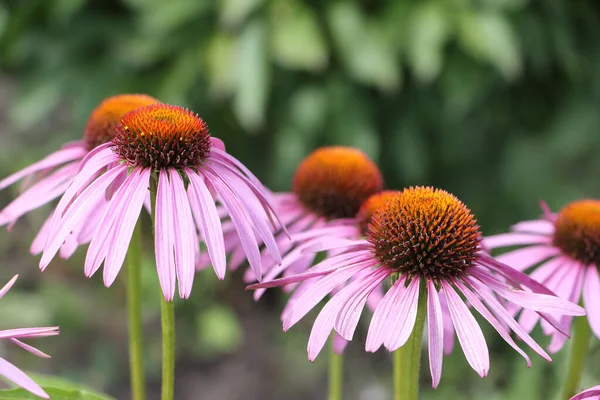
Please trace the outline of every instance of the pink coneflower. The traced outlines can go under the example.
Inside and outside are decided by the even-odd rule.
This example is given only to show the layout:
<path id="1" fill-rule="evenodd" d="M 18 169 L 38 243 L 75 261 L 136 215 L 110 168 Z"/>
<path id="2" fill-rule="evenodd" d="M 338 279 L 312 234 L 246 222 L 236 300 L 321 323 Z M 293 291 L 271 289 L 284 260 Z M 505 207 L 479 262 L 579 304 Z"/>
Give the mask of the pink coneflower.
<path id="1" fill-rule="evenodd" d="M 0 330 L 0 339 L 5 340 L 9 340 L 20 347 L 34 355 L 44 358 L 50 358 L 50 356 L 31 346 L 22 342 L 21 339 L 25 339 L 59 335 L 59 327 L 40 327 L 38 328 L 27 328 Z M 0 357 L 0 374 L 24 389 L 40 397 L 48 399 L 48 394 L 36 383 L 32 379 L 19 369 L 9 362 Z M 0 291 L 0 299 L 11 289 L 18 277 L 16 274 Z"/>
<path id="2" fill-rule="evenodd" d="M 319 148 L 307 156 L 297 168 L 293 181 L 293 189 L 291 193 L 278 193 L 273 196 L 273 206 L 291 236 L 291 241 L 285 232 L 278 232 L 277 241 L 283 257 L 281 263 L 276 263 L 267 253 L 263 252 L 265 279 L 270 280 L 283 273 L 299 273 L 311 266 L 317 253 L 305 251 L 303 244 L 310 240 L 317 240 L 324 235 L 334 235 L 338 237 L 357 238 L 360 234 L 354 218 L 365 200 L 370 196 L 381 191 L 383 186 L 382 176 L 376 164 L 360 150 L 349 147 L 334 146 Z M 227 243 L 232 250 L 232 263 L 234 267 L 240 258 L 237 254 L 240 246 L 233 240 Z M 256 280 L 254 274 L 248 273 L 245 279 L 250 282 Z M 257 300 L 263 291 L 258 291 L 254 294 Z"/>
<path id="3" fill-rule="evenodd" d="M 513 232 L 486 237 L 483 243 L 489 249 L 511 246 L 526 246 L 526 247 L 505 253 L 497 257 L 499 261 L 504 262 L 519 271 L 531 271 L 530 276 L 544 285 L 561 297 L 577 304 L 582 296 L 590 326 L 596 337 L 600 339 L 600 279 L 598 271 L 600 264 L 600 200 L 582 200 L 568 204 L 555 216 L 543 202 L 544 218 L 538 220 L 524 221 L 513 226 Z M 565 338 L 557 333 L 546 323 L 541 323 L 544 333 L 553 335 L 548 351 L 555 352 L 561 349 L 565 342 Z M 538 315 L 523 312 L 520 321 L 529 332 L 534 328 L 538 320 Z M 560 323 L 569 327 L 573 317 L 563 316 Z"/>
<path id="4" fill-rule="evenodd" d="M 427 304 L 430 370 L 433 378 L 433 387 L 437 387 L 441 376 L 445 332 L 440 297 L 445 298 L 449 314 L 460 344 L 471 367 L 482 377 L 487 375 L 489 368 L 489 353 L 482 331 L 465 303 L 469 302 L 530 365 L 530 360 L 509 335 L 511 330 L 538 354 L 550 361 L 549 356 L 508 313 L 496 296 L 522 307 L 538 312 L 556 326 L 557 322 L 545 313 L 552 312 L 571 315 L 583 315 L 584 311 L 581 307 L 551 295 L 549 291 L 526 276 L 495 260 L 481 250 L 479 228 L 471 211 L 454 196 L 444 191 L 427 187 L 408 188 L 392 197 L 373 214 L 366 240 L 347 241 L 334 238 L 323 240 L 319 248 L 344 250 L 337 255 L 326 259 L 302 274 L 253 285 L 248 288 L 264 288 L 288 284 L 318 277 L 318 281 L 298 297 L 284 321 L 284 330 L 288 329 L 303 317 L 333 290 L 359 274 L 362 275 L 345 286 L 327 302 L 315 321 L 308 344 L 308 354 L 310 361 L 316 358 L 333 328 L 344 339 L 351 340 L 366 302 L 371 293 L 387 279 L 392 278 L 393 283 L 375 310 L 367 335 L 366 350 L 374 352 L 383 345 L 391 352 L 405 345 L 415 326 L 419 300 Z"/>
<path id="5" fill-rule="evenodd" d="M 585 399 L 600 400 L 600 386 L 596 386 L 591 388 L 590 388 L 570 398 L 572 399 L 569 400 L 581 400 Z"/>
<path id="6" fill-rule="evenodd" d="M 113 141 L 95 148 L 85 159 L 78 174 L 58 205 L 52 223 L 52 229 L 40 263 L 42 270 L 46 267 L 70 233 L 78 228 L 89 215 L 98 211 L 95 207 L 98 201 L 105 199 L 108 188 L 115 192 L 102 210 L 101 220 L 91 239 L 85 262 L 85 273 L 88 277 L 95 273 L 104 261 L 104 282 L 107 287 L 113 283 L 123 263 L 131 237 L 149 188 L 155 198 L 154 223 L 155 249 L 158 275 L 165 299 L 173 300 L 176 280 L 181 298 L 189 298 L 194 278 L 194 259 L 198 250 L 198 232 L 205 241 L 215 272 L 220 279 L 225 278 L 226 262 L 221 221 L 211 191 L 218 195 L 240 237 L 240 241 L 257 276 L 261 276 L 261 263 L 257 238 L 264 242 L 274 258 L 279 259 L 279 253 L 268 222 L 273 215 L 262 185 L 240 162 L 225 152 L 221 141 L 210 137 L 206 124 L 195 114 L 181 107 L 164 104 L 154 104 L 133 111 L 124 116 L 116 128 Z"/>
<path id="7" fill-rule="evenodd" d="M 7 224 L 11 226 L 23 215 L 48 203 L 62 195 L 78 173 L 80 163 L 93 148 L 112 139 L 115 127 L 123 115 L 136 108 L 159 102 L 155 98 L 141 94 L 124 94 L 107 98 L 93 111 L 87 123 L 82 140 L 66 143 L 60 150 L 0 181 L 0 190 L 5 188 L 24 178 L 23 192 L 0 212 L 0 226 Z M 90 228 L 99 221 L 90 221 L 88 228 L 71 236 L 61 251 L 61 256 L 66 258 L 71 255 L 79 243 L 84 243 L 88 240 Z M 50 218 L 48 218 L 33 243 L 30 250 L 34 254 L 40 254 L 47 239 Z"/>

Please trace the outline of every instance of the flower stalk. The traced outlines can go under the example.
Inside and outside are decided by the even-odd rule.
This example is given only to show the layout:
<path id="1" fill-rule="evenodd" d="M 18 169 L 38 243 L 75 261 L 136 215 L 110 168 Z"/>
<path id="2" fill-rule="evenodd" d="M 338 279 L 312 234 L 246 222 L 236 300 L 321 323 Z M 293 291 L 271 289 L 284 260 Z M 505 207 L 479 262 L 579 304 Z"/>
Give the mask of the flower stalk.
<path id="1" fill-rule="evenodd" d="M 567 376 L 564 386 L 562 399 L 568 400 L 578 392 L 578 388 L 583 372 L 591 336 L 591 330 L 586 316 L 575 319 L 570 358 Z"/>
<path id="2" fill-rule="evenodd" d="M 333 334 L 330 341 L 329 371 L 329 391 L 328 400 L 342 400 L 343 396 L 343 355 L 339 354 L 335 351 L 335 340 L 334 338 L 335 334 Z"/>

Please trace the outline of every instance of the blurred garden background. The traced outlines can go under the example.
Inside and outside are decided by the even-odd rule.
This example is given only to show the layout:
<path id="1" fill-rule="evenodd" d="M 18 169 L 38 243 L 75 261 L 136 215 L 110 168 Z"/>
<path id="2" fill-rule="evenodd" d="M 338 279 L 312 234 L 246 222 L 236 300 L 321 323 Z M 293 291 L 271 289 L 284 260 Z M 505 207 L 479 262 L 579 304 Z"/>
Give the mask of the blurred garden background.
<path id="1" fill-rule="evenodd" d="M 146 93 L 170 103 L 190 107 L 208 123 L 211 133 L 225 141 L 228 151 L 247 165 L 270 189 L 288 191 L 297 163 L 316 146 L 339 144 L 359 147 L 381 165 L 388 189 L 416 185 L 434 185 L 454 193 L 474 211 L 485 234 L 500 232 L 519 220 L 538 217 L 540 198 L 556 209 L 574 199 L 600 196 L 600 2 L 596 0 L 218 0 L 0 0 L 0 176 L 4 177 L 80 136 L 90 112 L 106 97 L 120 93 Z M 176 399 L 320 399 L 326 396 L 327 356 L 325 351 L 313 365 L 307 360 L 306 345 L 314 314 L 283 335 L 279 315 L 286 296 L 274 290 L 256 304 L 245 290 L 239 271 L 218 282 L 212 271 L 201 272 L 189 301 L 176 301 L 178 352 Z M 112 289 L 104 289 L 99 275 L 89 280 L 83 276 L 83 250 L 66 262 L 56 259 L 43 275 L 27 249 L 49 209 L 25 217 L 9 231 L 0 230 L 0 282 L 5 283 L 16 272 L 21 276 L 14 289 L 0 302 L 0 328 L 61 325 L 61 336 L 35 342 L 54 358 L 41 361 L 15 347 L 0 348 L 0 354 L 27 370 L 58 375 L 122 399 L 128 398 L 127 330 L 123 273 Z M 491 371 L 483 381 L 471 370 L 459 350 L 446 360 L 440 389 L 431 391 L 427 362 L 422 366 L 423 399 L 556 399 L 568 350 L 558 353 L 552 365 L 535 356 L 532 369 L 484 322 L 491 353 Z M 345 393 L 347 399 L 388 399 L 391 392 L 391 359 L 388 353 L 365 354 L 364 339 L 369 317 L 364 316 L 360 333 L 346 350 Z M 158 288 L 151 256 L 146 262 L 144 314 L 150 399 L 158 398 L 160 371 L 160 329 Z M 600 364 L 589 361 L 582 388 L 600 383 Z M 0 206 L 6 205 L 16 194 L 17 186 L 0 192 Z M 589 360 L 599 359 L 600 347 L 594 342 Z M 548 341 L 536 332 L 543 345 Z"/>

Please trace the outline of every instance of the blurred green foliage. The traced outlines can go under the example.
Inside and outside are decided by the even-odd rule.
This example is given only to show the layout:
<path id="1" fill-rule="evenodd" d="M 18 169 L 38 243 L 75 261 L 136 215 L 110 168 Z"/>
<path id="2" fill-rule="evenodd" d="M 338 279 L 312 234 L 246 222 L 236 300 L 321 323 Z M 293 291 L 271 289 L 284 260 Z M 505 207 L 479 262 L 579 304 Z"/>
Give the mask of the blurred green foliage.
<path id="1" fill-rule="evenodd" d="M 167 102 L 186 106 L 198 112 L 208 123 L 212 134 L 224 140 L 230 152 L 251 168 L 271 189 L 288 190 L 297 163 L 316 146 L 336 144 L 358 146 L 381 164 L 388 188 L 427 183 L 452 191 L 474 210 L 485 234 L 503 230 L 511 223 L 539 215 L 538 200 L 545 198 L 554 209 L 575 198 L 599 196 L 600 89 L 600 3 L 596 0 L 356 0 L 352 1 L 282 0 L 104 0 L 5 0 L 0 3 L 0 172 L 4 176 L 78 137 L 91 110 L 106 96 L 126 92 L 145 92 Z M 93 353 L 61 367 L 61 373 L 101 387 L 126 384 L 126 365 L 112 371 L 116 358 L 122 363 L 123 335 L 122 289 L 102 289 L 99 280 L 83 281 L 80 269 L 81 257 L 50 267 L 60 271 L 40 282 L 26 248 L 42 219 L 42 214 L 27 219 L 31 225 L 18 225 L 12 234 L 1 233 L 0 250 L 13 265 L 4 278 L 17 269 L 31 271 L 25 280 L 37 290 L 11 293 L 15 323 L 42 324 L 59 319 L 65 337 L 75 341 L 82 334 L 95 344 Z M 266 352 L 277 352 L 276 362 L 267 355 L 246 369 L 253 372 L 261 366 L 278 379 L 280 395 L 310 396 L 315 382 L 324 383 L 325 360 L 309 366 L 303 357 L 310 322 L 281 338 L 278 322 L 279 302 L 253 304 L 239 281 L 224 285 L 205 274 L 188 304 L 181 304 L 181 341 L 200 357 L 209 346 L 213 353 L 203 366 L 216 370 L 235 353 L 255 345 L 247 327 L 264 329 Z M 556 388 L 548 377 L 560 378 L 560 362 L 548 368 L 537 358 L 531 371 L 513 368 L 513 362 L 524 363 L 489 329 L 493 368 L 485 382 L 479 381 L 458 351 L 447 360 L 440 390 L 423 394 L 423 398 L 551 398 Z M 389 388 L 389 361 L 383 354 L 378 357 L 362 354 L 360 337 L 349 348 L 351 384 Z M 154 278 L 148 266 L 148 308 L 152 310 Z M 281 373 L 281 364 L 295 362 L 293 378 Z M 157 374 L 159 354 L 152 353 L 147 367 Z M 8 311 L 9 295 L 0 306 L 0 321 Z M 600 374 L 595 370 L 586 380 L 589 387 Z M 149 311 L 148 324 L 154 328 L 156 314 Z M 13 195 L 3 191 L 0 198 L 4 205 Z M 243 315 L 237 323 L 232 312 Z"/>

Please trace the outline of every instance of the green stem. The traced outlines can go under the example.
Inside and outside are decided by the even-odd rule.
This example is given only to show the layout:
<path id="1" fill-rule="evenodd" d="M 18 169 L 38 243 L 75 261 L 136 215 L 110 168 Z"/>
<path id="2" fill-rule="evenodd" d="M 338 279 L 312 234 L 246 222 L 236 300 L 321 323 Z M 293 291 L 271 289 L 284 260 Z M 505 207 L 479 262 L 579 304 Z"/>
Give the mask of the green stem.
<path id="1" fill-rule="evenodd" d="M 421 287 L 415 324 L 413 331 L 407 342 L 400 348 L 394 352 L 393 360 L 394 400 L 417 400 L 419 393 L 419 377 L 421 350 L 424 325 L 427 313 L 426 309 L 427 297 L 424 282 L 421 282 Z"/>
<path id="2" fill-rule="evenodd" d="M 161 400 L 174 400 L 175 365 L 175 329 L 174 306 L 173 301 L 166 301 L 161 289 L 160 293 L 161 299 L 161 319 L 162 341 L 162 381 Z M 153 232 L 155 232 L 155 215 L 158 180 L 158 175 L 153 172 L 150 182 L 150 188 L 152 215 L 152 220 Z"/>
<path id="3" fill-rule="evenodd" d="M 591 337 L 591 331 L 586 317 L 575 317 L 573 337 L 571 341 L 572 345 L 567 378 L 564 385 L 563 394 L 562 398 L 567 400 L 573 396 L 578 392 L 578 388 L 584 368 L 586 358 Z"/>
<path id="4" fill-rule="evenodd" d="M 334 333 L 331 338 L 330 343 L 329 371 L 329 393 L 328 400 L 342 400 L 343 388 L 343 356 L 336 353 L 334 349 Z"/>
<path id="5" fill-rule="evenodd" d="M 144 400 L 146 396 L 145 389 L 144 363 L 141 304 L 141 254 L 142 240 L 139 222 L 135 227 L 127 253 L 127 291 L 129 334 L 130 376 L 132 395 L 132 400 Z"/>

